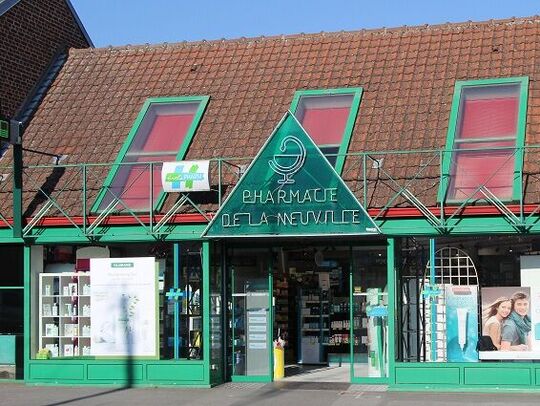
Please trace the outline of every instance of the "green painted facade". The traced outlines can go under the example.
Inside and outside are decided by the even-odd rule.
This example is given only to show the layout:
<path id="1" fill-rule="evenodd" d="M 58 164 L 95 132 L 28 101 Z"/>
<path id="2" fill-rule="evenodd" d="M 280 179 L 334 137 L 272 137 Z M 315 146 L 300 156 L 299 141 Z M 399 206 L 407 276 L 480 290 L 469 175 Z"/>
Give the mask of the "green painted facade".
<path id="1" fill-rule="evenodd" d="M 221 382 L 211 380 L 210 351 L 209 279 L 211 242 L 203 243 L 203 295 L 204 351 L 203 361 L 179 360 L 143 360 L 135 359 L 130 362 L 121 359 L 101 360 L 88 358 L 47 360 L 32 360 L 30 352 L 30 314 L 27 306 L 25 313 L 25 380 L 28 384 L 61 385 L 125 385 L 130 375 L 132 385 L 145 386 L 169 386 L 210 387 Z M 540 390 L 540 364 L 531 362 L 450 363 L 414 362 L 397 362 L 395 358 L 396 348 L 395 323 L 390 322 L 388 326 L 389 346 L 389 378 L 351 378 L 352 383 L 388 384 L 390 390 L 425 391 L 433 390 L 454 391 L 530 391 Z M 396 310 L 396 239 L 387 238 L 387 276 L 389 296 L 389 320 L 395 320 Z M 27 245 L 24 250 L 25 260 L 25 303 L 30 303 L 30 249 Z M 271 382 L 272 359 L 269 359 L 269 375 L 256 377 L 232 376 L 231 380 L 239 382 Z M 396 230 L 407 229 L 412 220 L 394 220 L 386 224 Z M 111 237 L 109 242 L 134 242 Z M 409 236 L 410 232 L 394 233 L 394 237 Z M 203 225 L 193 226 L 193 234 L 203 229 Z M 46 243 L 52 243 L 54 238 L 46 238 Z M 481 219 L 476 219 L 477 224 L 482 223 Z M 56 242 L 67 242 L 64 238 Z M 138 241 L 151 241 L 147 238 Z M 479 232 L 473 235 L 483 235 Z"/>
<path id="2" fill-rule="evenodd" d="M 204 327 L 203 346 L 204 350 L 203 361 L 174 360 L 133 360 L 130 364 L 123 360 L 99 360 L 87 358 L 56 360 L 32 360 L 30 350 L 31 318 L 29 305 L 25 309 L 24 377 L 28 384 L 124 385 L 130 375 L 134 385 L 150 385 L 206 387 L 222 382 L 211 380 L 210 353 L 210 322 L 209 307 L 211 246 L 214 242 L 206 241 L 203 245 L 203 319 Z M 450 363 L 407 363 L 395 361 L 395 341 L 389 340 L 389 378 L 351 378 L 354 383 L 387 383 L 392 390 L 459 390 L 482 391 L 500 390 L 519 391 L 540 389 L 540 364 L 532 362 Z M 389 320 L 395 320 L 396 302 L 396 287 L 395 238 L 417 235 L 438 237 L 442 235 L 426 219 L 412 218 L 408 219 L 395 219 L 376 222 L 383 234 L 388 237 L 387 260 L 387 275 L 389 295 Z M 497 234 L 510 235 L 538 234 L 540 216 L 535 216 L 528 221 L 531 227 L 528 233 L 519 233 L 508 220 L 501 216 L 456 218 L 447 235 L 472 235 L 476 236 Z M 24 251 L 24 302 L 30 304 L 30 246 L 45 244 L 89 244 L 88 239 L 78 233 L 77 228 L 49 228 L 34 229 L 32 238 L 28 238 Z M 155 237 L 139 226 L 124 226 L 105 229 L 100 243 L 131 243 L 156 241 Z M 183 241 L 200 240 L 205 224 L 174 226 L 164 241 Z M 271 359 L 269 359 L 269 375 L 265 377 L 233 377 L 233 381 L 271 381 Z M 10 231 L 3 230 L 4 242 L 20 243 L 19 239 L 9 238 Z M 389 322 L 388 337 L 395 337 L 396 325 Z M 340 242 L 347 243 L 347 237 L 341 237 Z"/>

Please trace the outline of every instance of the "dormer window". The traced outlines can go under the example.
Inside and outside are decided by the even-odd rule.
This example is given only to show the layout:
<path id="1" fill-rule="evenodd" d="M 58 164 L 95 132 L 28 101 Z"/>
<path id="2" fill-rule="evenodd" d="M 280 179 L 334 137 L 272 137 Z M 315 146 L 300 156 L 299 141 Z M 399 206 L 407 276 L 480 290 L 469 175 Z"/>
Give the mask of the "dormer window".
<path id="1" fill-rule="evenodd" d="M 446 190 L 446 201 L 462 201 L 468 199 L 483 199 L 486 192 L 502 200 L 514 200 L 519 198 L 521 186 L 521 174 L 523 159 L 523 152 L 528 78 L 508 78 L 507 79 L 457 82 L 450 121 L 444 165 L 444 169 L 447 179 L 443 186 Z"/>
<path id="2" fill-rule="evenodd" d="M 185 156 L 208 101 L 208 97 L 183 97 L 181 98 L 166 98 L 150 99 L 145 103 L 130 132 L 105 182 L 105 190 L 101 193 L 95 206 L 99 212 L 105 210 L 113 205 L 119 210 L 145 211 L 150 209 L 150 190 L 152 186 L 153 201 L 152 205 L 155 209 L 162 201 L 161 172 L 162 162 L 182 160 Z"/>
<path id="3" fill-rule="evenodd" d="M 350 89 L 310 90 L 296 92 L 291 106 L 291 110 L 309 135 L 334 167 L 339 174 L 342 170 L 359 106 L 362 92 L 362 88 L 354 88 Z"/>

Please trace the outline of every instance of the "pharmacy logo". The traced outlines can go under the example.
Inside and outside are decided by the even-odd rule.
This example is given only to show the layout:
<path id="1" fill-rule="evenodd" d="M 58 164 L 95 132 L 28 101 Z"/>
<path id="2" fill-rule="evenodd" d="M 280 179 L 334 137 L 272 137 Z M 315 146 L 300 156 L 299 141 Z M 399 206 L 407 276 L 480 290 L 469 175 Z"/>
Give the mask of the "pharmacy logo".
<path id="1" fill-rule="evenodd" d="M 186 172 L 185 165 L 177 165 L 174 172 L 166 174 L 165 179 L 166 183 L 171 183 L 171 187 L 174 189 L 181 189 L 181 183 L 184 182 L 184 189 L 193 189 L 193 185 L 194 181 L 200 181 L 204 180 L 204 173 L 198 172 L 199 166 L 196 164 L 192 164 Z"/>
<path id="2" fill-rule="evenodd" d="M 302 168 L 305 162 L 306 154 L 306 149 L 302 142 L 295 136 L 289 135 L 282 140 L 278 150 L 282 153 L 274 154 L 273 159 L 268 162 L 271 169 L 278 174 L 284 177 L 276 182 L 282 185 L 295 183 L 295 180 L 291 178 L 295 174 Z"/>

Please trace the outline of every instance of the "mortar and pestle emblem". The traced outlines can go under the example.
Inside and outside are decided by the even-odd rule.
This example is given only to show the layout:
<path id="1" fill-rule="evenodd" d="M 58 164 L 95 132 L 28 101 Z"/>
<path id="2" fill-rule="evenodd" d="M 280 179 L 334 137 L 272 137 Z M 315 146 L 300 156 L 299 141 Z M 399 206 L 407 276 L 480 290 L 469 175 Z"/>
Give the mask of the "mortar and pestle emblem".
<path id="1" fill-rule="evenodd" d="M 278 174 L 282 175 L 284 177 L 276 182 L 282 185 L 289 184 L 293 184 L 296 182 L 291 177 L 300 170 L 305 163 L 306 153 L 306 149 L 299 139 L 294 136 L 290 135 L 282 139 L 279 149 L 280 153 L 274 155 L 273 159 L 268 162 L 271 169 Z"/>

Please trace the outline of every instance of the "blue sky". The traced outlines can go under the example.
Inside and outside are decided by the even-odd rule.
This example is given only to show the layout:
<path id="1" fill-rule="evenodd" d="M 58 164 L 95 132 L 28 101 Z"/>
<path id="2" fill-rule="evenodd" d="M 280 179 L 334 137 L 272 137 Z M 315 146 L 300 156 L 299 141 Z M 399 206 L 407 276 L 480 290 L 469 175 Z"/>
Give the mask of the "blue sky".
<path id="1" fill-rule="evenodd" d="M 436 24 L 447 22 L 478 21 L 540 14 L 540 2 L 536 0 L 393 0 L 366 1 L 356 0 L 226 0 L 71 0 L 90 36 L 96 46 L 189 41 L 205 39 L 233 38 L 327 31 L 354 30 L 365 28 L 393 27 L 405 25 Z"/>

